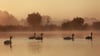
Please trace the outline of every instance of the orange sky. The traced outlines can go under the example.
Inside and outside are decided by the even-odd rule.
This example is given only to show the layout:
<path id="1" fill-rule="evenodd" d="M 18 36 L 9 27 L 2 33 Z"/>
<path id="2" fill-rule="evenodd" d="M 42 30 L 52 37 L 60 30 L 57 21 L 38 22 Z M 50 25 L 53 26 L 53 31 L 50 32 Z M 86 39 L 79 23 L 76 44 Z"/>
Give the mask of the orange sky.
<path id="1" fill-rule="evenodd" d="M 93 17 L 100 18 L 100 0 L 0 0 L 0 10 L 4 11 L 5 10 L 6 10 L 10 13 L 12 14 L 19 19 L 24 18 L 25 18 L 28 16 L 26 15 L 32 12 L 37 12 L 37 11 L 41 13 L 43 15 L 50 15 L 52 17 L 61 19 L 64 18 L 72 18 L 77 16 L 88 17 Z"/>

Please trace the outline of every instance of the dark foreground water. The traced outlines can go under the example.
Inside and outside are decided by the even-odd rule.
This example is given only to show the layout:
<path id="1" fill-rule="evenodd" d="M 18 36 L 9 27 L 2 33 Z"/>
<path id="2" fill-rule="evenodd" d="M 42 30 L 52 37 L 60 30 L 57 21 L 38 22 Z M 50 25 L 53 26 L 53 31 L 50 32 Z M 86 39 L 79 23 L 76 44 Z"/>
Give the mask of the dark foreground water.
<path id="1" fill-rule="evenodd" d="M 100 31 L 93 31 L 93 40 L 92 42 L 88 40 L 85 40 L 85 36 L 88 36 L 89 35 L 91 31 L 57 31 L 53 32 L 54 31 L 50 32 L 43 32 L 44 34 L 44 39 L 43 41 L 35 40 L 29 40 L 28 37 L 33 35 L 33 32 L 1 32 L 0 35 L 1 39 L 0 37 L 0 56 L 100 56 Z M 12 42 L 12 47 L 11 49 L 9 45 L 7 46 L 3 44 L 3 41 L 10 38 L 8 38 L 10 35 L 14 36 L 13 37 L 12 41 L 13 43 Z M 63 37 L 66 36 L 71 36 L 72 33 L 75 33 L 75 41 L 67 40 L 63 40 Z M 37 34 L 38 36 L 40 32 L 37 32 Z"/>

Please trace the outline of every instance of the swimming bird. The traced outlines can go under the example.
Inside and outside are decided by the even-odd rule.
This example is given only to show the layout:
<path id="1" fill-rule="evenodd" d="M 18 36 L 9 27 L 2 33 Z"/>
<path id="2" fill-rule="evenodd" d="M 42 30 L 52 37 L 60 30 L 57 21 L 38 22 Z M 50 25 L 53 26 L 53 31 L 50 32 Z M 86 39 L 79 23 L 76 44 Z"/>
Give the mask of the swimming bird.
<path id="1" fill-rule="evenodd" d="M 92 31 L 89 37 L 88 35 L 85 39 L 90 40 L 92 41 L 93 39 L 92 35 L 93 35 Z"/>
<path id="2" fill-rule="evenodd" d="M 70 40 L 74 41 L 74 34 L 72 34 L 72 37 L 67 36 L 63 38 L 65 39 L 63 40 Z"/>
<path id="3" fill-rule="evenodd" d="M 12 43 L 12 36 L 10 36 L 10 40 L 5 40 L 4 43 L 6 45 L 11 45 Z"/>
<path id="4" fill-rule="evenodd" d="M 28 38 L 30 39 L 35 39 L 36 37 L 36 33 L 33 34 L 35 35 Z"/>
<path id="5" fill-rule="evenodd" d="M 43 33 L 41 33 L 40 36 L 39 36 L 34 39 L 39 40 L 43 40 Z"/>

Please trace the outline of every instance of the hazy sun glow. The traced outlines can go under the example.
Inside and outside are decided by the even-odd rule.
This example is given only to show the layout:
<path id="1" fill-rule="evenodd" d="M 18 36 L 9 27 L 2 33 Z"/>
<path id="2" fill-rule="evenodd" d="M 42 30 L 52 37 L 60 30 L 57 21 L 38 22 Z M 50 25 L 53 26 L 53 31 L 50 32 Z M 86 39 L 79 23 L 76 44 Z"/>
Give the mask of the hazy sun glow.
<path id="1" fill-rule="evenodd" d="M 61 19 L 64 18 L 71 18 L 76 16 L 89 17 L 93 17 L 100 18 L 100 0 L 0 0 L 0 10 L 4 10 L 2 11 L 6 10 L 10 13 L 17 17 L 18 19 L 25 18 L 28 16 L 26 15 L 32 12 L 39 12 L 43 15 L 49 15 L 49 16 Z"/>

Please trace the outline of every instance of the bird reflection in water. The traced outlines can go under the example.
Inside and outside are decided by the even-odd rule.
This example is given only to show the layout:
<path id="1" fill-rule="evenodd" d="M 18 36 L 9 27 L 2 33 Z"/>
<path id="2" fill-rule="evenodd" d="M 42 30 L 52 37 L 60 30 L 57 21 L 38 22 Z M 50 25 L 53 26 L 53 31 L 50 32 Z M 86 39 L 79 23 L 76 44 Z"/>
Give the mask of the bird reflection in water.
<path id="1" fill-rule="evenodd" d="M 33 54 L 36 54 L 41 52 L 42 44 L 42 42 L 40 41 L 36 42 L 30 42 L 28 43 L 29 47 L 29 51 Z"/>
<path id="2" fill-rule="evenodd" d="M 11 49 L 12 47 L 12 39 L 13 37 L 11 35 L 9 40 L 5 40 L 4 43 L 4 45 L 9 46 L 10 46 Z"/>

